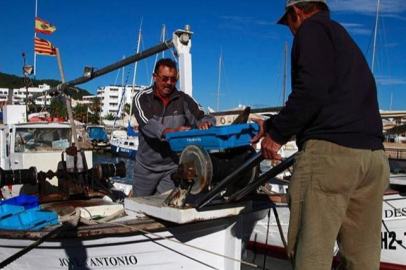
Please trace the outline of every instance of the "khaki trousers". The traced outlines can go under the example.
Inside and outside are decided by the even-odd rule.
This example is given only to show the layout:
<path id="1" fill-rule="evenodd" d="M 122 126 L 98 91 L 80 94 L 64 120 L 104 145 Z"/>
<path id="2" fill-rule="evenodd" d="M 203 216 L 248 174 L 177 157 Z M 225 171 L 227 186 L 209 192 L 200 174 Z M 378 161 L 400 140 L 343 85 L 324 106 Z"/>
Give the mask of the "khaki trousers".
<path id="1" fill-rule="evenodd" d="M 288 234 L 288 253 L 294 260 L 294 269 L 308 270 L 331 270 L 335 242 L 337 239 L 340 249 L 340 258 L 346 269 L 357 270 L 370 270 L 379 269 L 381 245 L 381 227 L 383 194 L 389 183 L 389 165 L 383 149 L 377 151 L 354 149 L 340 146 L 326 141 L 310 140 L 305 143 L 302 151 L 298 153 L 295 160 L 293 174 L 289 188 L 290 224 Z"/>

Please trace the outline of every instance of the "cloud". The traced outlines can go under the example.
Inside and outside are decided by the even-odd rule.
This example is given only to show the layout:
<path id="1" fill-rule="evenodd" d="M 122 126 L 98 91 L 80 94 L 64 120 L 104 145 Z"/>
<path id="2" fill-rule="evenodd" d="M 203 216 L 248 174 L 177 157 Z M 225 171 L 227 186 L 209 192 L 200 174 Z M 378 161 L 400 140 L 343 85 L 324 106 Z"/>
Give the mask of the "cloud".
<path id="1" fill-rule="evenodd" d="M 372 33 L 370 29 L 368 29 L 364 28 L 364 25 L 356 23 L 342 23 L 342 24 L 347 30 L 349 32 L 352 34 L 357 35 L 368 35 L 368 37 Z"/>
<path id="2" fill-rule="evenodd" d="M 379 85 L 385 86 L 392 85 L 406 85 L 406 79 L 398 78 L 391 78 L 387 76 L 377 76 L 376 79 L 376 83 Z"/>
<path id="3" fill-rule="evenodd" d="M 250 25 L 254 25 L 267 26 L 272 25 L 274 24 L 269 21 L 264 20 L 260 20 L 253 18 L 249 17 L 231 16 L 221 16 L 220 19 L 224 19 L 225 20 L 231 24 L 242 25 L 246 26 Z"/>
<path id="4" fill-rule="evenodd" d="M 367 15 L 375 15 L 377 6 L 377 0 L 330 0 L 329 5 L 330 9 L 334 12 L 346 12 L 361 13 Z M 380 12 L 381 16 L 386 16 L 390 17 L 401 18 L 400 14 L 406 10 L 406 0 L 386 0 L 380 2 Z"/>

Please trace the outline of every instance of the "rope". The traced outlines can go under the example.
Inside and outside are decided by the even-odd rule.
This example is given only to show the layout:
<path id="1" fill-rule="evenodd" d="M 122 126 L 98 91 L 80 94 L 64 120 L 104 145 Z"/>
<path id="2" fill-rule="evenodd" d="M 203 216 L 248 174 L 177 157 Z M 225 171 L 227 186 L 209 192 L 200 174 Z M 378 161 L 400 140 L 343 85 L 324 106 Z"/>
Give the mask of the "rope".
<path id="1" fill-rule="evenodd" d="M 268 251 L 268 242 L 269 232 L 270 220 L 270 216 L 271 210 L 269 209 L 268 213 L 267 217 L 268 215 L 267 227 L 266 234 L 266 238 L 265 245 L 266 249 L 265 251 L 263 265 L 263 269 L 267 269 L 265 268 L 266 264 L 266 260 Z"/>
<path id="2" fill-rule="evenodd" d="M 164 236 L 159 235 L 142 229 L 137 228 L 134 226 L 132 226 L 120 223 L 110 222 L 108 224 L 124 227 L 133 230 L 141 232 L 147 235 L 152 235 L 157 238 L 160 239 L 183 245 L 187 247 L 195 249 L 221 257 L 249 266 L 257 268 L 259 267 L 255 264 L 250 263 L 217 253 L 212 251 L 188 244 L 177 241 Z M 125 214 L 125 210 L 121 208 L 121 210 L 100 220 L 91 220 L 84 218 L 80 218 L 80 222 L 87 225 L 91 225 L 102 224 L 122 215 Z M 80 215 L 80 210 L 83 208 L 77 209 L 75 216 Z"/>
<path id="3" fill-rule="evenodd" d="M 205 249 L 195 246 L 177 241 L 164 236 L 161 236 L 157 234 L 143 230 L 144 229 L 135 228 L 134 226 L 118 223 L 109 222 L 109 224 L 113 224 L 119 226 L 125 227 L 133 230 L 141 232 L 145 234 L 149 234 L 154 236 L 157 238 L 179 244 L 191 248 L 208 253 L 217 256 L 225 258 L 249 266 L 257 268 L 259 267 L 255 264 L 250 263 L 240 260 L 221 254 Z"/>
<path id="4" fill-rule="evenodd" d="M 58 233 L 67 229 L 75 228 L 77 226 L 80 216 L 80 212 L 75 214 L 75 216 L 71 216 L 69 220 L 64 221 L 62 225 L 52 230 L 47 234 L 36 241 L 30 245 L 21 250 L 8 258 L 4 260 L 0 263 L 0 270 L 16 260 L 21 257 L 47 240 Z"/>
<path id="5" fill-rule="evenodd" d="M 80 222 L 86 225 L 93 225 L 102 224 L 114 219 L 125 214 L 125 210 L 122 209 L 98 221 L 94 220 L 90 220 L 79 216 L 82 210 L 88 211 L 83 208 L 76 208 L 76 210 L 73 214 L 66 217 L 60 217 L 59 219 L 63 224 L 50 232 L 36 241 L 32 244 L 8 258 L 0 263 L 0 269 L 5 267 L 9 264 L 21 257 L 33 249 L 37 247 L 42 243 L 54 235 L 66 229 L 70 229 L 75 228 L 78 224 Z M 185 246 L 191 248 L 211 254 L 217 256 L 221 257 L 249 266 L 257 268 L 259 267 L 255 264 L 250 263 L 221 254 L 212 251 L 188 244 L 177 241 L 164 236 L 161 236 L 157 234 L 125 224 L 112 222 L 107 223 L 131 229 L 133 231 L 138 231 L 142 233 L 147 235 L 151 235 L 159 239 L 165 240 Z"/>

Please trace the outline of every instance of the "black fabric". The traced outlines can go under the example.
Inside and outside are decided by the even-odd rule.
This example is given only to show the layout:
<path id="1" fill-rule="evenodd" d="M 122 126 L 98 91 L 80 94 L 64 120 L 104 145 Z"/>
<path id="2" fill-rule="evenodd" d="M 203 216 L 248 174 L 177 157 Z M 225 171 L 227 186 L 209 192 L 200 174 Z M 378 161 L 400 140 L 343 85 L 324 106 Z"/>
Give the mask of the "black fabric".
<path id="1" fill-rule="evenodd" d="M 331 19 L 326 11 L 321 11 L 304 21 L 296 33 L 293 43 L 291 55 L 291 67 L 292 91 L 285 106 L 280 113 L 268 121 L 267 126 L 271 138 L 279 144 L 284 144 L 295 134 L 299 150 L 305 141 L 312 139 L 329 141 L 346 147 L 372 150 L 383 149 L 382 121 L 380 116 L 376 90 L 375 80 L 361 51 L 343 27 Z"/>

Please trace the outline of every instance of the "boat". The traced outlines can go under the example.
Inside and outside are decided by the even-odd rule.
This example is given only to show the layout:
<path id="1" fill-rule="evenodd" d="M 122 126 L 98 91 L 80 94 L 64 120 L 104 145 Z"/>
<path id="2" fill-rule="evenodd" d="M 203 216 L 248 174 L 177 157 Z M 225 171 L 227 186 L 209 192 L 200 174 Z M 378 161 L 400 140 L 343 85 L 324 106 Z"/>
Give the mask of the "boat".
<path id="1" fill-rule="evenodd" d="M 4 123 L 0 128 L 0 167 L 4 170 L 10 170 L 27 169 L 33 166 L 40 170 L 45 171 L 56 168 L 59 160 L 66 147 L 72 143 L 72 132 L 70 124 L 66 122 L 26 122 L 26 107 L 23 105 L 6 105 L 2 108 L 5 114 Z M 16 185 L 11 187 L 6 186 L 1 188 L 1 193 L 3 197 L 7 198 L 19 195 L 21 191 L 29 193 L 37 192 L 37 188 L 29 185 Z M 85 154 L 88 158 L 90 167 L 92 164 L 92 152 L 86 151 Z M 54 178 L 50 183 L 50 188 L 57 185 Z"/>
<path id="2" fill-rule="evenodd" d="M 131 102 L 130 105 L 129 116 L 127 126 L 127 131 L 126 133 L 120 130 L 112 132 L 111 145 L 111 153 L 114 155 L 135 159 L 138 151 L 139 140 L 138 133 L 133 130 L 131 122 L 133 99 L 135 95 L 133 92 L 135 88 L 137 65 L 138 62 L 135 62 L 134 65 L 133 79 L 132 86 L 130 94 L 130 98 Z M 139 53 L 141 40 L 142 40 L 142 19 L 141 21 L 137 41 L 136 53 Z M 126 89 L 124 86 L 123 97 L 118 110 L 115 118 L 119 115 L 120 108 L 125 99 L 124 97 Z M 114 126 L 116 123 L 116 119 L 115 119 Z M 158 55 L 156 53 L 156 58 Z"/>
<path id="3" fill-rule="evenodd" d="M 87 140 L 89 141 L 92 146 L 94 150 L 101 150 L 103 151 L 110 146 L 110 142 L 105 128 L 103 125 L 86 125 L 85 130 L 88 136 Z"/>
<path id="4" fill-rule="evenodd" d="M 128 158 L 135 159 L 137 154 L 139 141 L 138 136 L 138 132 L 134 132 L 131 127 L 129 124 L 127 131 L 121 130 L 112 131 L 110 143 L 111 145 L 111 151 L 112 155 L 122 156 Z"/>
<path id="5" fill-rule="evenodd" d="M 57 268 L 100 269 L 127 269 L 132 266 L 142 269 L 154 269 L 161 266 L 167 269 L 240 269 L 245 251 L 245 247 L 256 221 L 263 218 L 272 204 L 269 200 L 251 199 L 229 202 L 220 195 L 212 202 L 199 199 L 226 174 L 231 173 L 254 152 L 249 143 L 254 127 L 245 125 L 240 128 L 248 133 L 243 136 L 238 136 L 238 142 L 245 141 L 243 150 L 239 144 L 231 144 L 235 139 L 227 143 L 228 150 L 215 150 L 211 153 L 202 146 L 188 145 L 181 151 L 179 169 L 176 177 L 180 184 L 172 193 L 139 198 L 126 198 L 124 193 L 114 187 L 109 179 L 114 176 L 123 176 L 126 172 L 123 162 L 115 164 L 100 164 L 90 167 L 85 154 L 73 145 L 68 146 L 60 156 L 58 164 L 53 170 L 43 171 L 35 167 L 15 170 L 0 170 L 0 187 L 13 186 L 21 183 L 38 187 L 36 194 L 37 204 L 29 206 L 20 200 L 22 195 L 9 199 L 18 202 L 10 206 L 8 200 L 2 201 L 0 208 L 0 268 L 11 269 L 53 269 Z M 155 47 L 103 68 L 86 78 L 82 77 L 47 90 L 50 94 L 97 77 L 112 70 L 173 47 L 179 50 L 177 54 L 187 66 L 191 67 L 189 54 L 191 32 L 188 26 L 183 30 L 178 30 L 173 34 L 173 38 Z M 238 174 L 236 180 L 247 181 L 257 175 L 251 169 L 250 173 Z M 47 189 L 48 182 L 56 176 L 58 184 L 55 191 Z M 181 89 L 191 90 L 191 79 L 181 82 Z M 227 171 L 211 170 L 209 164 L 219 169 L 221 164 L 228 164 Z M 196 199 L 206 206 L 200 206 L 197 212 Z M 172 133 L 172 140 L 179 147 L 179 142 Z M 186 78 L 188 73 L 183 71 L 181 77 Z M 235 127 L 230 132 L 236 137 Z M 185 131 L 177 135 L 185 136 Z"/>
<path id="6" fill-rule="evenodd" d="M 391 170 L 390 184 L 383 198 L 382 226 L 381 233 L 381 260 L 380 269 L 385 270 L 406 269 L 406 259 L 404 255 L 406 250 L 405 240 L 406 208 L 406 160 L 389 158 Z M 269 215 L 257 223 L 249 242 L 249 249 L 259 254 L 268 254 L 269 256 L 277 258 L 288 259 L 285 248 L 289 223 L 290 212 L 287 202 L 287 198 L 288 180 L 288 176 L 279 175 L 279 178 L 272 179 L 259 189 L 258 191 L 268 195 L 271 200 L 275 202 L 275 207 Z M 336 244 L 334 254 L 337 254 L 338 248 Z"/>
<path id="7" fill-rule="evenodd" d="M 256 127 L 247 124 L 209 131 L 201 130 L 173 133 L 168 138 L 173 148 L 181 149 L 179 169 L 176 177 L 181 183 L 171 193 L 138 198 L 126 198 L 122 191 L 115 189 L 108 178 L 116 176 L 125 176 L 126 172 L 124 162 L 113 164 L 97 164 L 92 168 L 88 169 L 85 156 L 80 154 L 74 145 L 66 148 L 66 158 L 60 161 L 56 171 L 38 172 L 34 167 L 27 170 L 1 171 L 0 186 L 15 185 L 18 178 L 18 183 L 34 184 L 39 187 L 37 195 L 39 208 L 35 205 L 30 209 L 24 209 L 28 204 L 21 203 L 16 210 L 8 211 L 10 206 L 4 202 L 0 205 L 0 268 L 13 269 L 31 268 L 36 269 L 72 268 L 93 269 L 103 268 L 125 269 L 136 266 L 142 269 L 150 269 L 163 266 L 167 269 L 240 269 L 248 240 L 257 221 L 264 218 L 272 204 L 266 197 L 229 202 L 218 196 L 214 202 L 200 201 L 208 204 L 197 212 L 196 195 L 204 195 L 209 186 L 218 182 L 225 170 L 220 171 L 216 169 L 225 164 L 229 173 L 234 171 L 233 167 L 242 162 L 254 152 L 248 144 Z M 55 176 L 58 178 L 58 192 L 45 190 L 45 182 Z M 245 182 L 255 176 L 254 171 L 247 174 L 237 174 L 237 180 Z M 190 144 L 185 135 L 194 137 L 208 149 L 214 150 L 211 154 L 201 145 Z M 222 153 L 213 148 L 213 139 L 206 136 L 217 137 Z M 234 137 L 220 143 L 224 136 Z M 22 216 L 33 216 L 29 221 Z M 213 170 L 204 166 L 213 166 Z M 17 216 L 20 223 L 16 224 Z"/>

